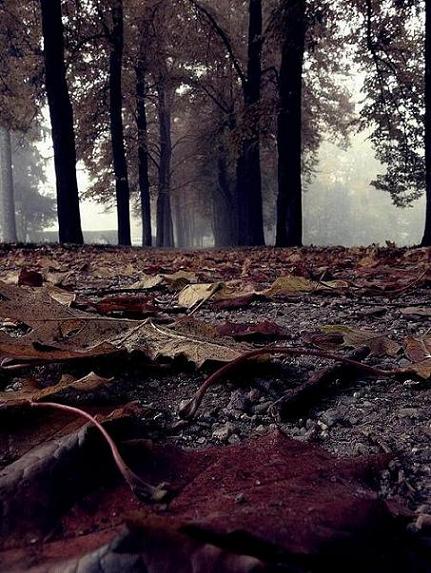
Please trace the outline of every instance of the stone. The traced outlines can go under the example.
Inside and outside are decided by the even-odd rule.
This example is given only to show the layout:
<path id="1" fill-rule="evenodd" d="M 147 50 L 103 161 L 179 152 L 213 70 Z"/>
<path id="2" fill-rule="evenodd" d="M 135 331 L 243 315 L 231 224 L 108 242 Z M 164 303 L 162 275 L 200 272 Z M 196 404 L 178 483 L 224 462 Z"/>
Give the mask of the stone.
<path id="1" fill-rule="evenodd" d="M 254 407 L 254 412 L 257 414 L 263 414 L 267 412 L 269 408 L 272 404 L 272 401 L 267 401 L 259 403 L 255 406 Z"/>
<path id="2" fill-rule="evenodd" d="M 213 438 L 218 440 L 221 441 L 227 441 L 232 434 L 234 433 L 235 429 L 235 428 L 232 423 L 228 422 L 213 431 L 212 436 Z"/>

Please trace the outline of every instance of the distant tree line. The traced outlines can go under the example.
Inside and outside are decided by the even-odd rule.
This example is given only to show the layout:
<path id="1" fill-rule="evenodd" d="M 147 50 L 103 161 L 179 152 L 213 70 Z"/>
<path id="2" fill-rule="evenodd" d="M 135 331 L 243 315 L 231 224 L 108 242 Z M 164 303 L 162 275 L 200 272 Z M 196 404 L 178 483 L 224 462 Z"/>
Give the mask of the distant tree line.
<path id="1" fill-rule="evenodd" d="M 143 246 L 198 246 L 205 236 L 212 235 L 216 246 L 263 245 L 269 228 L 275 229 L 276 246 L 300 246 L 303 239 L 303 189 L 315 174 L 318 150 L 324 137 L 345 146 L 358 131 L 368 130 L 378 159 L 386 168 L 372 185 L 390 194 L 395 204 L 403 207 L 426 194 L 426 221 L 422 244 L 431 246 L 431 0 L 124 0 L 5 0 L 0 3 L 0 147 L 2 233 L 5 241 L 15 241 L 19 225 L 31 225 L 19 210 L 18 161 L 14 161 L 12 140 L 26 140 L 31 148 L 43 122 L 42 111 L 47 103 L 50 116 L 56 178 L 56 205 L 60 243 L 83 243 L 76 164 L 81 159 L 91 177 L 91 186 L 82 195 L 117 209 L 119 245 L 131 245 L 130 217 L 133 210 L 141 216 Z M 355 74 L 364 77 L 363 100 L 358 113 L 344 78 Z M 29 181 L 41 204 L 40 225 L 51 220 L 53 205 L 47 203 L 30 177 Z M 275 196 L 275 215 L 270 205 Z"/>

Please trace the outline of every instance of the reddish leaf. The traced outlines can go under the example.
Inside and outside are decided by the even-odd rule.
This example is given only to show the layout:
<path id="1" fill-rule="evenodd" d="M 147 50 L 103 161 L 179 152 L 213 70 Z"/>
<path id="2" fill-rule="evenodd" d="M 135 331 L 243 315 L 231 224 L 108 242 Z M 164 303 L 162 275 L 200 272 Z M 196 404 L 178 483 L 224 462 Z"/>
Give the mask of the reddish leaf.
<path id="1" fill-rule="evenodd" d="M 277 563 L 305 565 L 318 557 L 324 564 L 326 556 L 337 555 L 337 564 L 348 569 L 362 559 L 365 571 L 377 552 L 384 552 L 399 532 L 388 508 L 367 485 L 367 481 L 376 470 L 385 466 L 389 460 L 387 456 L 362 459 L 338 460 L 320 448 L 289 439 L 278 432 L 241 445 L 197 451 L 180 450 L 173 447 L 142 447 L 134 455 L 144 465 L 141 474 L 145 480 L 168 479 L 179 493 L 164 511 L 144 509 L 127 518 L 127 514 L 133 506 L 121 486 L 105 488 L 97 503 L 79 503 L 61 519 L 68 541 L 67 549 L 60 542 L 23 548 L 19 555 L 21 568 L 30 562 L 42 566 L 48 557 L 59 562 L 67 556 L 67 562 L 54 565 L 60 570 L 94 562 L 103 555 L 104 562 L 118 565 L 121 554 L 126 571 L 132 571 L 127 564 L 130 560 L 148 573 L 169 572 L 222 573 L 259 571 Z M 29 496 L 28 482 L 16 491 L 12 489 L 19 474 L 10 481 L 7 492 L 14 500 L 13 513 L 8 512 L 2 526 L 9 536 L 22 529 L 24 515 L 29 534 L 47 526 L 50 520 L 58 519 L 50 492 L 65 471 L 73 471 L 73 466 L 64 466 L 65 441 L 59 454 L 60 465 L 40 464 L 35 493 L 50 504 L 42 515 L 28 510 Z M 122 518 L 128 521 L 130 533 L 113 544 L 97 549 L 96 543 L 106 543 L 107 522 L 114 538 Z M 93 540 L 85 538 L 81 544 L 76 542 L 84 523 L 93 533 Z M 111 515 L 114 507 L 117 516 L 114 522 L 101 521 L 101 511 Z M 73 453 L 76 474 L 80 472 L 79 465 L 86 461 Z M 3 553 L 3 563 L 12 562 L 17 556 Z M 69 438 L 71 451 L 75 452 L 76 439 Z"/>
<path id="2" fill-rule="evenodd" d="M 258 323 L 233 323 L 228 321 L 222 325 L 218 326 L 217 329 L 219 336 L 229 336 L 237 339 L 250 340 L 255 339 L 280 338 L 284 338 L 288 335 L 285 329 L 284 329 L 274 322 L 266 320 Z"/>
<path id="3" fill-rule="evenodd" d="M 109 315 L 115 312 L 121 312 L 129 316 L 149 316 L 157 314 L 157 309 L 147 297 L 133 296 L 114 296 L 112 297 L 107 297 L 98 302 L 95 306 L 97 311 L 101 314 Z"/>
<path id="4" fill-rule="evenodd" d="M 43 284 L 43 276 L 39 272 L 22 268 L 19 274 L 18 279 L 18 285 L 20 286 L 41 287 Z"/>

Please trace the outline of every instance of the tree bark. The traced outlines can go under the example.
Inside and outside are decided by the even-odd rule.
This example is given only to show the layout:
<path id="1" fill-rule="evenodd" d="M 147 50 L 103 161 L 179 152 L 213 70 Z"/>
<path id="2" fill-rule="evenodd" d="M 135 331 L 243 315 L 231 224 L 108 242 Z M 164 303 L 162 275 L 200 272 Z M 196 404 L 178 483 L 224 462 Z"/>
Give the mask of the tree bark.
<path id="1" fill-rule="evenodd" d="M 160 78 L 158 89 L 158 113 L 160 137 L 160 150 L 159 173 L 157 207 L 157 230 L 156 243 L 158 247 L 174 247 L 173 227 L 170 198 L 172 149 L 171 134 L 170 88 L 167 84 L 166 75 Z"/>
<path id="2" fill-rule="evenodd" d="M 142 37 L 140 42 L 139 57 L 136 68 L 136 76 L 137 122 L 138 142 L 138 162 L 142 228 L 142 246 L 152 247 L 152 235 L 151 210 L 149 172 L 148 143 L 148 136 L 146 106 L 146 95 L 147 91 L 146 80 L 146 64 L 145 37 Z"/>
<path id="3" fill-rule="evenodd" d="M 425 228 L 421 246 L 431 246 L 431 0 L 426 0 L 425 5 L 425 96 L 425 161 L 426 199 Z"/>
<path id="4" fill-rule="evenodd" d="M 11 135 L 9 130 L 0 126 L 0 158 L 1 180 L 1 194 L 2 238 L 5 243 L 13 243 L 17 242 L 17 236 L 15 210 L 13 174 L 12 163 Z"/>
<path id="5" fill-rule="evenodd" d="M 262 0 L 249 0 L 249 22 L 247 75 L 243 84 L 243 90 L 245 109 L 249 128 L 251 133 L 243 142 L 237 165 L 237 175 L 236 194 L 238 217 L 238 244 L 243 245 L 264 245 L 264 239 L 262 196 L 261 184 L 259 107 L 261 96 L 262 57 Z"/>
<path id="6" fill-rule="evenodd" d="M 118 244 L 123 245 L 131 245 L 130 220 L 130 204 L 128 175 L 124 141 L 122 109 L 123 98 L 122 89 L 122 66 L 124 39 L 123 6 L 122 0 L 112 0 L 112 22 L 109 77 L 110 105 L 110 117 L 111 139 L 116 192 L 118 231 Z"/>
<path id="7" fill-rule="evenodd" d="M 285 34 L 283 43 L 279 83 L 279 102 L 280 108 L 278 116 L 277 138 L 278 146 L 278 187 L 276 246 L 302 246 L 302 183 L 301 179 L 302 165 L 302 78 L 304 58 L 306 28 L 305 15 L 305 0 L 286 0 L 286 22 L 284 28 Z"/>
<path id="8" fill-rule="evenodd" d="M 51 122 L 56 180 L 58 220 L 59 228 L 59 239 L 61 243 L 70 243 L 83 244 L 83 238 L 80 218 L 78 188 L 76 173 L 76 153 L 72 106 L 69 95 L 66 77 L 66 69 L 64 59 L 64 30 L 62 21 L 61 0 L 40 0 L 44 43 L 45 82 Z"/>

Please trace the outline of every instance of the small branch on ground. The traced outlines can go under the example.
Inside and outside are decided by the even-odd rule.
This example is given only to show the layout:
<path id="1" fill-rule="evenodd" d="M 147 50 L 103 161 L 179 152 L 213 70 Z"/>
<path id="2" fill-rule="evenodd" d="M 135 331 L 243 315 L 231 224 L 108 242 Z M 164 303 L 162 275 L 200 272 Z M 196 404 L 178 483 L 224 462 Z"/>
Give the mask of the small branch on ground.
<path id="1" fill-rule="evenodd" d="M 139 499 L 149 499 L 156 502 L 163 501 L 168 494 L 165 484 L 161 484 L 156 487 L 144 481 L 136 474 L 131 470 L 122 457 L 116 445 L 104 427 L 92 416 L 83 410 L 73 407 L 61 404 L 49 402 L 36 402 L 30 401 L 30 406 L 36 408 L 54 409 L 74 414 L 87 420 L 98 429 L 109 446 L 114 460 L 117 467 L 132 491 Z"/>
<path id="2" fill-rule="evenodd" d="M 195 313 L 208 301 L 222 288 L 223 284 L 223 283 L 218 282 L 213 285 L 207 296 L 203 299 L 192 309 L 188 312 L 188 315 L 191 316 Z"/>
<path id="3" fill-rule="evenodd" d="M 406 369 L 383 370 L 333 353 L 317 350 L 301 348 L 277 347 L 265 347 L 247 352 L 231 362 L 225 365 L 208 377 L 196 393 L 192 399 L 182 402 L 179 407 L 178 413 L 181 418 L 189 420 L 193 419 L 209 387 L 220 381 L 233 371 L 249 361 L 260 356 L 281 354 L 291 356 L 312 356 L 336 361 L 361 371 L 372 376 L 383 377 L 385 378 L 406 372 Z"/>
<path id="4" fill-rule="evenodd" d="M 280 398 L 271 405 L 270 411 L 273 416 L 283 418 L 290 415 L 297 415 L 313 406 L 316 402 L 334 381 L 335 378 L 345 380 L 349 377 L 347 376 L 358 369 L 342 363 L 337 364 L 321 369 L 315 372 L 304 382 L 298 386 L 290 389 Z M 347 357 L 351 360 L 363 360 L 369 353 L 369 348 L 362 347 L 349 353 Z"/>

